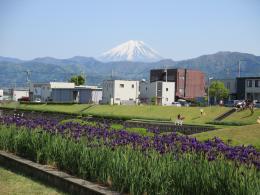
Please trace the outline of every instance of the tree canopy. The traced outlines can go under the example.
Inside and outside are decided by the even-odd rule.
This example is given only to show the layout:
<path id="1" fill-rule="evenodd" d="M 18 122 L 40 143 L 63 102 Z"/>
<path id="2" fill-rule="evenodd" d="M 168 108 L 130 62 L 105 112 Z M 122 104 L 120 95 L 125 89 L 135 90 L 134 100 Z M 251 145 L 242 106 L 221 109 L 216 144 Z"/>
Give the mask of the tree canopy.
<path id="1" fill-rule="evenodd" d="M 69 81 L 70 82 L 76 83 L 74 84 L 77 86 L 85 84 L 85 78 L 81 75 L 75 75 L 71 77 Z"/>
<path id="2" fill-rule="evenodd" d="M 209 89 L 209 93 L 210 97 L 214 97 L 216 100 L 220 100 L 228 97 L 229 93 L 229 91 L 225 86 L 223 82 L 219 81 L 213 81 L 210 86 Z"/>

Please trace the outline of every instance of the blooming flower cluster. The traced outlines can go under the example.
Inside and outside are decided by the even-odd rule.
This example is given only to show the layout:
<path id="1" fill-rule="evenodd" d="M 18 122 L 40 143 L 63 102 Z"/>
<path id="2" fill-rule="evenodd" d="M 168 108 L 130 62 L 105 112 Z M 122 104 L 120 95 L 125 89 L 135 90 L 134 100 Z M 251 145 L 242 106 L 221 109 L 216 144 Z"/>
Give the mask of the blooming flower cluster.
<path id="1" fill-rule="evenodd" d="M 82 138 L 86 138 L 87 142 L 85 143 L 90 147 L 97 147 L 101 145 L 105 145 L 113 149 L 120 146 L 129 146 L 137 150 L 141 150 L 148 155 L 150 150 L 154 150 L 160 153 L 160 154 L 171 153 L 177 156 L 182 153 L 199 153 L 204 154 L 209 161 L 212 161 L 218 158 L 223 158 L 248 166 L 254 166 L 260 171 L 260 152 L 256 150 L 253 146 L 231 146 L 225 143 L 220 139 L 215 137 L 211 140 L 205 141 L 203 142 L 199 141 L 195 138 L 182 135 L 179 135 L 175 132 L 167 134 L 159 134 L 158 129 L 150 129 L 146 130 L 153 133 L 153 136 L 143 136 L 137 133 L 129 132 L 126 130 L 113 130 L 108 125 L 100 123 L 96 125 L 82 124 L 75 122 L 59 123 L 58 119 L 35 118 L 31 118 L 12 116 L 6 116 L 1 118 L 0 119 L 0 124 L 11 125 L 15 125 L 19 127 L 25 127 L 31 129 L 40 128 L 52 134 L 59 134 L 70 137 L 76 140 L 76 141 Z"/>

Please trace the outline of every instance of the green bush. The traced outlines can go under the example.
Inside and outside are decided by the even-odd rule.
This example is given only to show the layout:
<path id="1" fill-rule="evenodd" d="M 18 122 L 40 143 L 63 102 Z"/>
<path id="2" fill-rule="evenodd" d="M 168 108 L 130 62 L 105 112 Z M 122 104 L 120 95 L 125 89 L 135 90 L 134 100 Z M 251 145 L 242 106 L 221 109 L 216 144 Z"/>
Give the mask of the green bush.
<path id="1" fill-rule="evenodd" d="M 14 126 L 8 126 L 0 125 L 0 149 L 5 150 L 41 163 L 46 163 L 54 165 L 61 170 L 66 171 L 81 178 L 102 183 L 108 185 L 113 189 L 123 193 L 138 194 L 238 194 L 258 194 L 260 190 L 260 172 L 253 168 L 247 168 L 243 166 L 236 166 L 231 162 L 224 160 L 220 158 L 210 162 L 201 155 L 195 153 L 177 156 L 172 154 L 161 155 L 154 151 L 151 151 L 146 155 L 139 151 L 126 147 L 118 147 L 113 150 L 105 146 L 95 147 L 86 147 L 87 140 L 82 138 L 78 143 L 68 138 L 64 138 L 59 135 L 53 135 L 39 130 L 33 131 L 23 128 L 18 129 Z"/>

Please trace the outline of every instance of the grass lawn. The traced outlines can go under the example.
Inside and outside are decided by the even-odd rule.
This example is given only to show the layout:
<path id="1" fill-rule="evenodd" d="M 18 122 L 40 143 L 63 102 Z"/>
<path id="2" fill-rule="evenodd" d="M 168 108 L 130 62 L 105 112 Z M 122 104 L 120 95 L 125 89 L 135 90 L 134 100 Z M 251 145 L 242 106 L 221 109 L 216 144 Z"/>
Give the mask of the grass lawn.
<path id="1" fill-rule="evenodd" d="M 231 144 L 234 145 L 240 145 L 242 144 L 247 145 L 251 144 L 260 149 L 260 124 L 252 124 L 254 125 L 249 125 L 243 126 L 233 127 L 217 130 L 206 132 L 195 134 L 191 135 L 201 140 L 205 140 L 210 139 L 216 136 L 224 140 L 224 141 L 231 140 Z"/>
<path id="2" fill-rule="evenodd" d="M 184 123 L 195 124 L 203 124 L 206 122 L 211 121 L 222 113 L 226 112 L 230 108 L 222 107 L 207 107 L 203 108 L 205 115 L 200 117 L 200 107 L 184 107 L 162 106 L 151 106 L 147 105 L 139 106 L 121 106 L 101 105 L 97 105 L 86 110 L 82 113 L 89 114 L 98 115 L 121 116 L 125 116 L 135 118 L 141 118 L 167 120 L 176 120 L 178 113 L 185 117 Z"/>
<path id="3" fill-rule="evenodd" d="M 256 108 L 253 115 L 252 116 L 250 110 L 247 110 L 236 112 L 231 115 L 223 120 L 223 121 L 227 122 L 234 121 L 245 122 L 255 124 L 257 122 L 257 118 L 260 117 L 260 109 L 258 108 Z"/>
<path id="4" fill-rule="evenodd" d="M 0 194 L 5 195 L 22 195 L 20 194 L 29 195 L 55 195 L 62 194 L 62 193 L 52 188 L 46 186 L 31 179 L 15 173 L 1 167 L 0 168 Z"/>

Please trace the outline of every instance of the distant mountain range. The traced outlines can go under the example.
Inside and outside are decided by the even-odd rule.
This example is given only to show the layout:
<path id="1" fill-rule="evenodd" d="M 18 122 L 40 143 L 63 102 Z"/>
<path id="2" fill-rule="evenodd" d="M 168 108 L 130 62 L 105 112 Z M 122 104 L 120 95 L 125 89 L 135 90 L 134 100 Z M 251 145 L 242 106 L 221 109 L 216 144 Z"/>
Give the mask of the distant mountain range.
<path id="1" fill-rule="evenodd" d="M 260 76 L 260 56 L 256 56 L 251 54 L 235 52 L 219 52 L 214 54 L 200 56 L 200 57 L 179 61 L 174 61 L 170 59 L 165 59 L 154 62 L 117 61 L 111 62 L 102 62 L 91 57 L 76 56 L 72 58 L 64 59 L 58 59 L 50 57 L 38 58 L 31 60 L 21 60 L 14 58 L 0 57 L 0 87 L 22 86 L 26 85 L 28 72 L 29 72 L 29 79 L 33 82 L 63 81 L 67 81 L 71 76 L 73 74 L 84 72 L 86 75 L 88 84 L 101 84 L 104 79 L 116 78 L 129 79 L 136 79 L 149 78 L 149 73 L 150 69 L 167 67 L 168 68 L 187 68 L 201 70 L 207 75 L 213 76 L 215 78 L 235 78 L 238 74 L 238 64 L 240 60 L 241 76 Z"/>

